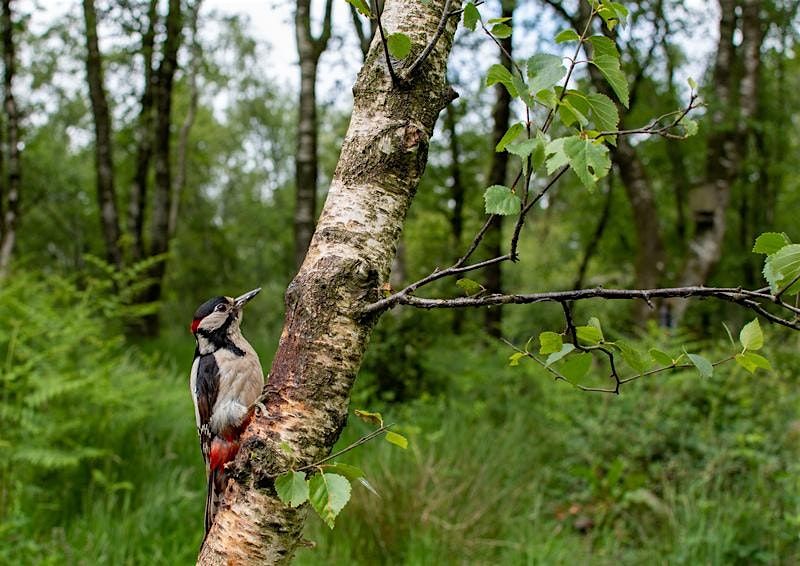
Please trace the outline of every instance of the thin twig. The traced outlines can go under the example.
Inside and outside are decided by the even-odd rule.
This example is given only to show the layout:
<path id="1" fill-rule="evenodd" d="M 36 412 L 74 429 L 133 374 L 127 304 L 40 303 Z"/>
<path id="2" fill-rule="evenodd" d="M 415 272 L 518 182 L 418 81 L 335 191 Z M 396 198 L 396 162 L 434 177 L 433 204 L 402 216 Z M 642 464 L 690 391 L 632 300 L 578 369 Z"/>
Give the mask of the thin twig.
<path id="1" fill-rule="evenodd" d="M 401 82 L 394 69 L 392 64 L 387 42 L 381 20 L 382 11 L 377 0 L 375 2 L 375 8 L 377 24 L 384 51 L 386 61 L 393 86 L 398 86 Z"/>
<path id="2" fill-rule="evenodd" d="M 451 0 L 446 0 L 438 27 L 432 39 L 414 62 L 403 73 L 402 81 L 407 82 L 412 80 L 416 71 L 419 67 L 427 58 L 433 49 L 445 30 L 448 20 L 451 15 L 449 11 Z"/>
<path id="3" fill-rule="evenodd" d="M 316 462 L 299 468 L 295 471 L 305 471 L 317 467 L 342 455 L 367 442 L 378 436 L 387 430 L 395 424 L 389 424 L 383 426 L 360 438 L 346 447 Z"/>

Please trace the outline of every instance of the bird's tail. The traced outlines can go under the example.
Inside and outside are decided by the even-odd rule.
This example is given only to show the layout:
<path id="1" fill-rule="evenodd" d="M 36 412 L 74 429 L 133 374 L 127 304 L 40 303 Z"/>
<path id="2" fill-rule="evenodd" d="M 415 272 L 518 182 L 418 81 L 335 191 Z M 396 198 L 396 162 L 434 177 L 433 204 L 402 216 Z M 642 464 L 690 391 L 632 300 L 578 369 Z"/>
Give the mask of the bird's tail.
<path id="1" fill-rule="evenodd" d="M 225 487 L 226 475 L 223 468 L 211 469 L 208 476 L 207 495 L 205 510 L 205 519 L 204 542 L 212 526 L 219 507 L 222 495 Z"/>

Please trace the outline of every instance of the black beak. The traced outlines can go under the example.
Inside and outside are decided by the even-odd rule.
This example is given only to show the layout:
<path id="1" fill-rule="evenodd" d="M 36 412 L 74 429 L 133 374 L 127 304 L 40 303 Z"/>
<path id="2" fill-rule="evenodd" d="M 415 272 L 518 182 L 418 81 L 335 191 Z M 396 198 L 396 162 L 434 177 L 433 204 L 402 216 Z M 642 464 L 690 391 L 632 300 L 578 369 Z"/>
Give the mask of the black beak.
<path id="1" fill-rule="evenodd" d="M 258 294 L 261 290 L 261 288 L 256 288 L 238 297 L 234 301 L 234 306 L 236 309 L 240 309 L 248 302 Z"/>

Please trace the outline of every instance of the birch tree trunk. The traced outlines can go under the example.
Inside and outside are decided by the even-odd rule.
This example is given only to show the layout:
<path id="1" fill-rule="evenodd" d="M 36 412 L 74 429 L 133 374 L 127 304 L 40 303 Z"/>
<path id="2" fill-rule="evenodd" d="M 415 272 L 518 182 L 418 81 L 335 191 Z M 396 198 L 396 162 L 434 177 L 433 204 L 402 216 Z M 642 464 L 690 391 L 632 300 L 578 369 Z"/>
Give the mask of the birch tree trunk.
<path id="1" fill-rule="evenodd" d="M 328 195 L 305 260 L 287 291 L 284 328 L 262 400 L 267 416 L 258 416 L 247 429 L 221 509 L 197 560 L 201 564 L 288 564 L 299 543 L 307 508 L 288 508 L 276 497 L 272 477 L 289 469 L 290 460 L 279 444 L 284 441 L 292 448 L 298 466 L 310 464 L 329 453 L 347 420 L 349 395 L 375 320 L 362 317 L 361 309 L 378 295 L 378 289 L 387 279 L 405 218 L 426 163 L 429 140 L 439 113 L 455 96 L 446 79 L 446 63 L 457 21 L 455 16 L 412 81 L 401 87 L 393 87 L 379 39 L 374 41 L 354 87 L 354 110 Z M 413 60 L 435 33 L 442 13 L 444 0 L 388 0 L 381 20 L 388 33 L 402 32 L 412 37 L 413 51 L 407 61 Z M 453 2 L 450 9 L 458 9 L 458 2 Z"/>
<path id="2" fill-rule="evenodd" d="M 111 122 L 110 114 L 103 80 L 102 61 L 98 43 L 97 28 L 97 17 L 94 0 L 83 0 L 83 8 L 86 31 L 87 53 L 86 64 L 88 84 L 95 129 L 95 161 L 98 202 L 102 231 L 105 243 L 107 260 L 118 267 L 122 267 L 122 257 L 119 242 L 120 233 L 114 181 Z"/>
<path id="3" fill-rule="evenodd" d="M 1 18 L 4 72 L 3 79 L 6 140 L 6 149 L 7 173 L 5 186 L 6 190 L 6 206 L 0 208 L 0 279 L 4 278 L 8 271 L 16 239 L 16 228 L 18 215 L 21 184 L 20 144 L 19 139 L 19 117 L 16 103 L 13 93 L 13 85 L 16 67 L 12 17 L 10 0 L 3 0 Z M 3 198 L 2 191 L 0 191 L 0 202 Z"/>

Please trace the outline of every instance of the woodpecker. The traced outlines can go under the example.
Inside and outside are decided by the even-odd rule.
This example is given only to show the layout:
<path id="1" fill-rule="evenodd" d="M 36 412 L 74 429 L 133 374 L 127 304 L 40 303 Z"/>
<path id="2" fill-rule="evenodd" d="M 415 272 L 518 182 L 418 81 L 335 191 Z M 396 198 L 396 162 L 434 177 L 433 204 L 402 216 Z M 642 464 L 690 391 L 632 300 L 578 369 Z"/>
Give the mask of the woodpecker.
<path id="1" fill-rule="evenodd" d="M 236 298 L 221 296 L 213 298 L 202 304 L 195 312 L 190 329 L 196 340 L 196 347 L 190 375 L 190 390 L 194 402 L 196 423 L 207 474 L 207 491 L 204 541 L 211 527 L 227 482 L 226 465 L 234 459 L 239 449 L 240 436 L 250 421 L 254 404 L 262 391 L 264 379 L 258 355 L 242 334 L 240 328 L 243 307 L 261 291 L 259 287 Z"/>

